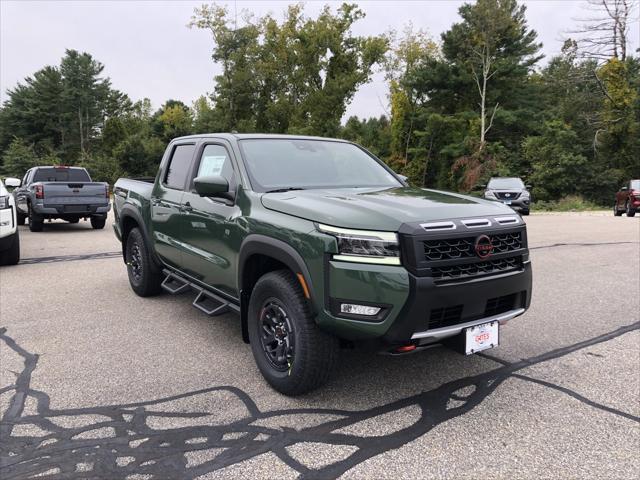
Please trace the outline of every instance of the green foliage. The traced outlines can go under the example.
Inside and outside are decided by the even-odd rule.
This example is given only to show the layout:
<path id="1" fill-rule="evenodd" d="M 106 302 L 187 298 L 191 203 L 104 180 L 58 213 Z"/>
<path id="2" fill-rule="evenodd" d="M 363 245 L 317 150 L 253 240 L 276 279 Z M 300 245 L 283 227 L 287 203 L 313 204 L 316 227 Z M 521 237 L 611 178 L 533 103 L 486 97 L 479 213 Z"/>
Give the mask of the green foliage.
<path id="1" fill-rule="evenodd" d="M 524 141 L 523 150 L 523 155 L 533 167 L 533 173 L 530 178 L 534 185 L 533 196 L 541 200 L 557 199 L 563 196 L 582 193 L 588 188 L 591 182 L 592 172 L 588 159 L 580 153 L 577 134 L 572 130 L 570 126 L 558 120 L 553 120 L 545 124 L 542 135 L 528 138 Z"/>
<path id="2" fill-rule="evenodd" d="M 590 201 L 579 195 L 568 195 L 557 200 L 547 201 L 535 201 L 532 208 L 536 211 L 546 211 L 569 212 L 591 211 L 603 209 L 602 207 Z"/>
<path id="3" fill-rule="evenodd" d="M 230 19 L 226 7 L 205 5 L 195 10 L 190 26 L 211 31 L 214 42 L 213 60 L 222 67 L 222 74 L 217 77 L 212 101 L 222 130 L 252 131 L 337 136 L 340 132 L 340 121 L 357 88 L 369 80 L 374 66 L 382 61 L 387 48 L 387 40 L 383 37 L 360 37 L 352 35 L 351 26 L 365 15 L 355 5 L 343 4 L 334 14 L 327 5 L 315 20 L 305 16 L 302 5 L 290 5 L 282 23 L 270 15 L 255 20 L 246 13 L 240 27 Z"/>
<path id="4" fill-rule="evenodd" d="M 133 104 L 125 94 L 113 89 L 102 64 L 87 53 L 67 49 L 58 66 L 45 66 L 7 92 L 8 98 L 0 110 L 0 173 L 20 176 L 33 164 L 80 164 L 87 167 L 95 179 L 113 182 L 119 175 L 153 176 L 169 139 L 194 133 L 239 131 L 337 136 L 359 143 L 409 179 L 413 185 L 467 191 L 492 176 L 519 176 L 534 183 L 534 201 L 555 208 L 592 202 L 608 206 L 614 191 L 629 178 L 640 178 L 640 61 L 636 56 L 598 62 L 579 58 L 575 41 L 567 40 L 560 54 L 550 59 L 542 69 L 534 70 L 540 57 L 536 33 L 527 25 L 525 7 L 514 0 L 478 0 L 459 7 L 460 19 L 442 34 L 440 45 L 411 23 L 398 34 L 362 37 L 352 32 L 365 13 L 355 5 L 345 4 L 336 9 L 325 6 L 315 18 L 305 15 L 303 4 L 290 5 L 282 18 L 266 15 L 257 19 L 244 11 L 238 20 L 224 7 L 209 4 L 196 9 L 189 26 L 209 31 L 213 40 L 212 59 L 219 68 L 211 94 L 197 99 L 191 107 L 178 100 L 168 100 L 155 112 L 147 98 Z M 359 87 L 368 82 L 376 69 L 382 70 L 388 83 L 389 115 L 365 119 L 351 117 L 341 124 L 346 108 Z"/>
<path id="5" fill-rule="evenodd" d="M 28 144 L 23 140 L 19 138 L 14 138 L 4 153 L 2 157 L 3 162 L 2 167 L 2 173 L 6 176 L 22 177 L 26 170 L 38 164 L 38 158 L 34 151 L 33 146 Z"/>

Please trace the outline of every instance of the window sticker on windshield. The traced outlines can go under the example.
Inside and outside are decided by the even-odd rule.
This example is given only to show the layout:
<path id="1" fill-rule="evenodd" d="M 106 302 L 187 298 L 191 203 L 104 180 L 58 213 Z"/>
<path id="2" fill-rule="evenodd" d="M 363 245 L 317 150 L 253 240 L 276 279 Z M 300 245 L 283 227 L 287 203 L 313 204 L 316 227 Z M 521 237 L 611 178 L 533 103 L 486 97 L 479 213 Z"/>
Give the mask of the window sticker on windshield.
<path id="1" fill-rule="evenodd" d="M 217 176 L 221 175 L 226 156 L 213 155 L 215 156 L 203 156 L 199 169 L 198 176 Z"/>

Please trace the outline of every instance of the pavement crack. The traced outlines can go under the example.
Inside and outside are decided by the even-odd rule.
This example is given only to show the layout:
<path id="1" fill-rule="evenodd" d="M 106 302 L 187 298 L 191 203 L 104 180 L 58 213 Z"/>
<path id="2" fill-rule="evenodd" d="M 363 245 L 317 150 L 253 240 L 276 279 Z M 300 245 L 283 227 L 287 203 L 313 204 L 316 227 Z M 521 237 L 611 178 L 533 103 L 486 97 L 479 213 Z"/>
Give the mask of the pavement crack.
<path id="1" fill-rule="evenodd" d="M 470 412 L 492 394 L 506 379 L 519 378 L 562 391 L 594 407 L 638 421 L 636 417 L 591 401 L 568 389 L 516 373 L 532 365 L 559 358 L 585 348 L 608 341 L 640 328 L 640 321 L 598 336 L 513 363 L 500 362 L 502 366 L 480 374 L 450 381 L 434 389 L 367 409 L 355 411 L 325 408 L 290 408 L 262 411 L 246 392 L 234 386 L 217 386 L 144 402 L 66 409 L 51 409 L 47 393 L 30 388 L 31 376 L 37 365 L 38 356 L 27 351 L 6 334 L 6 328 L 0 329 L 0 340 L 24 359 L 24 368 L 17 378 L 9 407 L 0 421 L 0 478 L 19 479 L 40 476 L 53 479 L 122 478 L 137 474 L 157 478 L 191 479 L 269 453 L 275 455 L 303 479 L 338 477 L 362 462 L 387 451 L 399 448 L 427 434 L 435 427 Z M 247 409 L 243 417 L 230 423 L 213 423 L 205 417 L 201 424 L 152 428 L 147 420 L 161 413 L 164 419 L 180 421 L 186 412 L 177 413 L 161 408 L 169 402 L 191 398 L 202 394 L 231 396 Z M 418 407 L 420 414 L 415 422 L 374 438 L 348 433 L 348 427 L 409 407 Z M 321 444 L 328 449 L 349 449 L 350 455 L 316 469 L 291 455 L 287 448 L 301 443 Z M 296 430 L 254 424 L 265 418 L 276 424 L 279 417 L 285 420 L 293 415 L 333 415 L 333 419 L 305 427 L 302 421 Z M 66 427 L 51 421 L 61 415 L 84 420 L 80 426 Z M 220 450 L 213 458 L 207 457 L 200 463 L 191 463 L 189 459 L 200 451 L 215 451 Z M 37 414 L 23 415 L 25 403 L 30 396 L 36 400 Z M 33 428 L 46 434 L 28 433 L 14 434 L 15 427 Z M 99 429 L 111 433 L 101 436 L 86 437 L 78 434 Z M 188 418 L 195 419 L 210 412 L 191 412 Z M 91 472 L 76 469 L 78 465 L 91 466 Z M 100 420 L 86 421 L 88 415 L 100 416 Z M 472 392 L 465 396 L 460 395 L 461 391 Z M 485 354 L 484 358 L 497 361 Z M 456 406 L 450 407 L 453 399 Z"/>
<path id="2" fill-rule="evenodd" d="M 634 244 L 640 246 L 640 242 L 626 241 L 622 241 L 618 242 L 599 242 L 587 243 L 579 242 L 571 243 L 573 242 L 561 243 L 556 243 L 548 245 L 536 246 L 533 247 L 529 246 L 529 250 L 545 249 L 552 248 L 562 247 L 567 246 L 578 246 L 585 247 L 596 246 L 619 245 L 623 245 Z"/>
<path id="3" fill-rule="evenodd" d="M 568 388 L 546 381 L 525 375 L 521 374 L 513 374 L 513 377 L 538 384 L 564 393 L 582 402 L 591 407 L 626 418 L 633 421 L 640 423 L 640 417 L 631 414 L 620 410 L 591 400 Z"/>
<path id="4" fill-rule="evenodd" d="M 23 265 L 45 263 L 51 263 L 75 261 L 91 260 L 113 258 L 122 256 L 122 252 L 116 251 L 112 252 L 106 252 L 86 254 L 53 256 L 45 257 L 36 257 L 21 259 L 18 265 Z"/>

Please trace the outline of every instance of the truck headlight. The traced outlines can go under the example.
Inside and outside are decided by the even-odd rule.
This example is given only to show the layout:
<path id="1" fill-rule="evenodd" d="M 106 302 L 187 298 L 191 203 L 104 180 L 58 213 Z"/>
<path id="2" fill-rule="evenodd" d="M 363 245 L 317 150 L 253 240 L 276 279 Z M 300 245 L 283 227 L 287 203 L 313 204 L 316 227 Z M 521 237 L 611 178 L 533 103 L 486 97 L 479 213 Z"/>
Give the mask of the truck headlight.
<path id="1" fill-rule="evenodd" d="M 324 225 L 320 224 L 318 227 L 319 231 L 326 233 L 335 237 L 337 241 L 339 254 L 332 257 L 337 260 L 365 263 L 371 263 L 393 265 L 400 265 L 400 258 L 397 234 L 393 232 L 382 232 L 363 230 L 354 230 Z"/>
<path id="2" fill-rule="evenodd" d="M 0 209 L 5 209 L 10 208 L 9 199 L 9 197 L 7 196 L 0 196 Z"/>

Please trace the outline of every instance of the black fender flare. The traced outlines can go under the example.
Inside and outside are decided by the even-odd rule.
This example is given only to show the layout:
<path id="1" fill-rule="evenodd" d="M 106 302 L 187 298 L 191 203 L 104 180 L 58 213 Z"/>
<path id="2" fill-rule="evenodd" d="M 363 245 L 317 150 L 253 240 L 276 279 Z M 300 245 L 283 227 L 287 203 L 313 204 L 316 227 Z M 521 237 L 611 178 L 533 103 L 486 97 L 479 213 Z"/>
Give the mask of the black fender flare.
<path id="1" fill-rule="evenodd" d="M 289 244 L 281 240 L 259 234 L 250 234 L 243 241 L 240 247 L 238 263 L 238 287 L 240 291 L 242 328 L 243 340 L 248 343 L 247 317 L 249 293 L 244 291 L 243 287 L 244 283 L 243 274 L 247 260 L 254 254 L 259 254 L 271 257 L 287 266 L 293 273 L 302 275 L 306 284 L 309 294 L 308 302 L 313 315 L 317 314 L 319 305 L 310 273 L 306 264 L 302 256 Z"/>
<path id="2" fill-rule="evenodd" d="M 142 234 L 148 250 L 151 254 L 151 257 L 156 265 L 160 268 L 162 267 L 162 263 L 158 258 L 153 247 L 150 236 L 142 216 L 138 210 L 132 205 L 125 204 L 120 210 L 118 224 L 122 237 L 121 241 L 123 262 L 124 260 L 126 262 L 125 252 L 126 244 L 126 238 L 124 234 L 124 222 L 126 218 L 130 218 L 135 221 Z"/>

